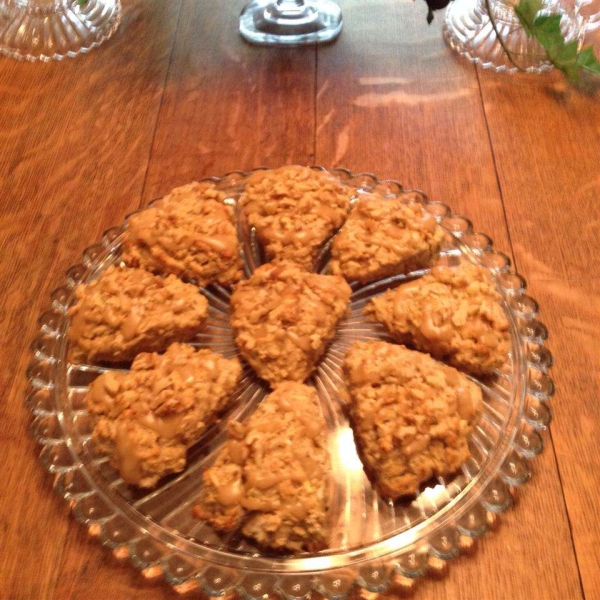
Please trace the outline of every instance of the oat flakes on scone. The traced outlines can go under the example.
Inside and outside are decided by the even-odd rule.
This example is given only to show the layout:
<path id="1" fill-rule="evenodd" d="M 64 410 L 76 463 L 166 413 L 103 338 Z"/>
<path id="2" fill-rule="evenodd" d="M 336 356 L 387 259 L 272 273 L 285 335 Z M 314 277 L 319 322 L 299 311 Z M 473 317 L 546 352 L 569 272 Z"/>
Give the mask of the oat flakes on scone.
<path id="1" fill-rule="evenodd" d="M 285 166 L 275 170 L 259 171 L 249 177 L 240 201 L 250 225 L 255 227 L 258 238 L 263 246 L 268 260 L 289 260 L 307 269 L 312 268 L 324 243 L 339 229 L 346 219 L 353 190 L 343 184 L 334 176 L 326 172 L 299 166 Z"/>
<path id="2" fill-rule="evenodd" d="M 505 364 L 510 347 L 510 339 L 507 318 L 501 304 L 501 298 L 487 269 L 468 263 L 462 263 L 455 267 L 435 266 L 428 275 L 390 291 L 372 300 L 365 312 L 384 325 L 391 335 L 400 342 L 425 352 L 460 369 L 476 375 L 486 375 Z"/>
<path id="3" fill-rule="evenodd" d="M 407 349 L 403 346 L 379 341 L 356 342 L 347 353 L 343 369 L 350 399 L 351 422 L 358 451 L 367 474 L 380 494 L 387 498 L 396 499 L 417 492 L 419 485 L 434 476 L 445 476 L 455 473 L 470 455 L 467 438 L 481 410 L 482 399 L 481 390 L 463 374 L 453 368 L 436 361 L 428 355 Z"/>
<path id="4" fill-rule="evenodd" d="M 310 273 L 291 262 L 268 263 L 258 268 L 249 279 L 238 284 L 231 297 L 231 324 L 235 332 L 235 339 L 242 356 L 254 369 L 258 375 L 273 386 L 282 381 L 305 381 L 315 369 L 327 346 L 334 336 L 337 323 L 346 312 L 351 290 L 342 277 Z"/>
<path id="5" fill-rule="evenodd" d="M 439 251 L 445 234 L 437 224 L 435 218 L 418 202 L 408 204 L 401 198 L 387 198 L 374 194 L 369 194 L 362 197 L 354 206 L 346 222 L 332 242 L 331 273 L 343 275 L 347 280 L 364 283 L 402 273 L 406 273 L 427 266 Z"/>
<path id="6" fill-rule="evenodd" d="M 191 345 L 173 343 L 162 356 L 155 353 L 144 353 L 137 356 L 128 373 L 107 372 L 97 378 L 91 385 L 86 398 L 88 410 L 96 419 L 93 435 L 96 450 L 109 456 L 111 465 L 117 469 L 125 482 L 144 488 L 152 487 L 165 475 L 182 471 L 186 464 L 186 450 L 197 441 L 227 405 L 241 375 L 241 367 L 237 359 L 228 359 L 207 349 L 195 350 Z"/>
<path id="7" fill-rule="evenodd" d="M 151 206 L 129 218 L 124 236 L 122 258 L 126 264 L 160 274 L 173 274 L 181 278 L 194 280 L 201 286 L 217 283 L 227 286 L 239 280 L 242 275 L 242 262 L 232 207 L 224 204 L 225 194 L 217 189 L 213 182 L 193 183 L 176 188 L 169 194 Z"/>
<path id="8" fill-rule="evenodd" d="M 141 352 L 160 351 L 166 349 L 173 341 L 189 341 L 205 326 L 208 308 L 208 303 L 195 286 L 184 283 L 174 276 L 158 277 L 141 269 L 114 267 L 109 267 L 96 279 L 88 284 L 80 285 L 75 292 L 76 304 L 69 309 L 70 326 L 66 332 L 70 341 L 69 358 L 72 362 L 118 362 L 131 360 Z"/>
<path id="9" fill-rule="evenodd" d="M 265 398 L 246 423 L 230 423 L 227 440 L 213 465 L 204 472 L 202 493 L 194 510 L 194 515 L 209 522 L 216 530 L 228 532 L 238 529 L 264 547 L 295 552 L 320 550 L 328 546 L 328 473 L 330 469 L 330 459 L 327 449 L 326 428 L 315 389 L 298 383 L 286 382 Z"/>

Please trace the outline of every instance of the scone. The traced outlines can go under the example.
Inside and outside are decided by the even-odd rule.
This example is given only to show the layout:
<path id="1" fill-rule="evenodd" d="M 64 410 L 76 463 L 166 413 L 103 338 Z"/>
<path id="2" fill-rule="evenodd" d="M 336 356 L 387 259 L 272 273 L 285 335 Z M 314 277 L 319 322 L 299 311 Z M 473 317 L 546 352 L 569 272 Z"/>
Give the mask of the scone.
<path id="1" fill-rule="evenodd" d="M 208 303 L 195 286 L 184 283 L 174 276 L 164 278 L 153 275 L 141 269 L 109 267 L 97 279 L 86 285 L 80 285 L 75 292 L 77 302 L 69 310 L 70 326 L 66 332 L 70 341 L 69 358 L 72 362 L 118 362 L 132 360 L 138 353 L 165 350 L 173 341 L 189 341 L 205 326 L 208 308 Z"/>
<path id="2" fill-rule="evenodd" d="M 248 179 L 240 203 L 247 216 L 248 223 L 256 229 L 257 237 L 263 246 L 268 260 L 288 260 L 311 270 L 324 243 L 344 223 L 348 212 L 352 189 L 341 184 L 339 180 L 329 173 L 299 166 L 286 166 L 275 170 L 257 172 Z"/>
<path id="3" fill-rule="evenodd" d="M 440 363 L 425 354 L 409 350 L 403 346 L 376 341 L 355 343 L 347 353 L 343 369 L 350 399 L 351 422 L 358 451 L 366 471 L 380 495 L 393 499 L 414 494 L 422 483 L 434 476 L 444 476 L 454 473 L 470 455 L 467 438 L 481 409 L 482 397 L 480 389 L 463 374 L 453 368 Z"/>
<path id="4" fill-rule="evenodd" d="M 194 513 L 196 517 L 206 520 L 217 530 L 226 532 L 241 528 L 241 532 L 265 547 L 295 551 L 317 551 L 326 547 L 328 538 L 328 497 L 327 474 L 330 470 L 330 461 L 326 446 L 326 426 L 318 404 L 317 394 L 313 388 L 297 383 L 285 382 L 264 399 L 255 412 L 246 423 L 230 423 L 229 436 L 215 462 L 203 475 L 203 489 Z"/>
<path id="5" fill-rule="evenodd" d="M 86 400 L 89 411 L 97 417 L 93 437 L 97 451 L 108 455 L 112 466 L 116 468 L 125 482 L 145 488 L 154 486 L 160 478 L 170 473 L 180 472 L 186 467 L 186 449 L 196 442 L 226 406 L 241 375 L 241 367 L 237 359 L 227 359 L 206 349 L 196 350 L 188 345 L 176 343 L 170 346 L 164 355 L 145 353 L 138 355 L 128 373 L 107 372 L 96 379 L 90 387 Z"/>
<path id="6" fill-rule="evenodd" d="M 332 243 L 331 273 L 343 275 L 347 280 L 365 283 L 401 273 L 406 273 L 426 266 L 439 251 L 444 235 L 443 230 L 438 226 L 434 217 L 419 203 L 406 204 L 401 198 L 386 199 L 373 193 L 361 198 L 354 206 L 346 222 Z"/>
<path id="7" fill-rule="evenodd" d="M 505 363 L 510 347 L 510 340 L 507 318 L 501 306 L 501 298 L 486 268 L 462 262 L 458 267 L 435 266 L 428 275 L 390 291 L 372 300 L 365 312 L 384 325 L 393 337 L 402 343 L 423 351 L 460 369 L 476 375 L 488 374 Z"/>
<path id="8" fill-rule="evenodd" d="M 193 280 L 202 286 L 217 283 L 228 286 L 242 277 L 242 262 L 232 208 L 224 204 L 225 194 L 217 190 L 212 182 L 195 182 L 175 189 L 150 207 L 130 217 L 124 235 L 122 259 L 126 264 L 160 274 L 173 274 L 181 278 Z"/>
<path id="9" fill-rule="evenodd" d="M 248 280 L 239 283 L 231 297 L 231 324 L 235 332 L 235 339 L 241 354 L 254 369 L 258 375 L 273 386 L 285 380 L 303 382 L 312 373 L 334 335 L 337 323 L 346 312 L 351 290 L 347 283 L 340 277 L 310 273 L 288 261 L 260 266 Z"/>

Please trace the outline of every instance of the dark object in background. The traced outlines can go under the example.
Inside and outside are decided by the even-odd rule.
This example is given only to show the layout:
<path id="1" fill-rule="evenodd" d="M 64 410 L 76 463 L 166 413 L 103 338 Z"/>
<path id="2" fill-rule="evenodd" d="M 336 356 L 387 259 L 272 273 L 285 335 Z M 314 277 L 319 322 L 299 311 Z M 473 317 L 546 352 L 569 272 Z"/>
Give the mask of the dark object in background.
<path id="1" fill-rule="evenodd" d="M 449 4 L 451 0 L 425 0 L 428 6 L 427 21 L 428 24 L 431 24 L 434 18 L 433 11 L 438 10 L 445 8 Z"/>

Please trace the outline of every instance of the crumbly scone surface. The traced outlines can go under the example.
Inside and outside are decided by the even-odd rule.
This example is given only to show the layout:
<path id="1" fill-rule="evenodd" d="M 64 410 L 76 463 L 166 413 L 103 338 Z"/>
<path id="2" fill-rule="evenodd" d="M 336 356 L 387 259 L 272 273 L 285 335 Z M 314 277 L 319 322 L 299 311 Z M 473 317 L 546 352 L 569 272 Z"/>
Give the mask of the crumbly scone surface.
<path id="1" fill-rule="evenodd" d="M 350 281 L 368 282 L 401 273 L 406 273 L 428 265 L 434 255 L 438 253 L 444 236 L 443 230 L 438 226 L 434 217 L 419 202 L 408 203 L 401 198 L 386 199 L 373 193 L 362 197 L 354 206 L 346 222 L 333 241 L 331 269 L 334 274 L 340 274 Z"/>
<path id="2" fill-rule="evenodd" d="M 425 352 L 458 368 L 474 374 L 485 375 L 502 366 L 506 361 L 510 346 L 508 320 L 501 305 L 501 298 L 486 268 L 468 263 L 461 263 L 458 267 L 435 266 L 428 275 L 390 291 L 372 300 L 365 312 L 384 325 L 397 340 Z"/>
<path id="3" fill-rule="evenodd" d="M 323 244 L 345 222 L 353 190 L 341 184 L 339 180 L 329 173 L 299 166 L 287 166 L 274 170 L 257 172 L 249 177 L 240 202 L 247 216 L 248 223 L 256 228 L 257 235 L 265 250 L 268 260 L 288 260 L 309 269 L 313 266 Z"/>
<path id="4" fill-rule="evenodd" d="M 190 345 L 173 343 L 164 354 L 146 353 L 138 355 L 128 373 L 108 372 L 98 377 L 91 385 L 86 398 L 88 409 L 96 418 L 93 436 L 97 451 L 108 455 L 112 464 L 126 482 L 142 487 L 153 487 L 162 476 L 185 469 L 186 449 L 200 439 L 206 429 L 226 406 L 241 376 L 241 367 L 237 359 L 227 359 L 207 349 L 196 350 Z"/>
<path id="5" fill-rule="evenodd" d="M 261 546 L 294 551 L 317 551 L 326 547 L 328 538 L 328 473 L 330 469 L 330 459 L 327 449 L 326 426 L 318 404 L 317 394 L 313 388 L 297 383 L 285 382 L 264 399 L 246 423 L 231 423 L 228 430 L 228 440 L 223 446 L 214 464 L 204 472 L 202 493 L 194 512 L 196 517 L 207 520 L 216 530 L 229 531 L 241 528 L 243 534 L 257 541 Z"/>
<path id="6" fill-rule="evenodd" d="M 350 411 L 355 439 L 364 467 L 380 494 L 393 499 L 416 493 L 421 483 L 434 476 L 444 476 L 454 473 L 470 455 L 466 439 L 481 408 L 482 397 L 480 388 L 457 370 L 436 361 L 429 356 L 399 345 L 376 341 L 355 343 L 348 352 L 344 364 L 344 373 L 350 399 Z"/>
<path id="7" fill-rule="evenodd" d="M 255 271 L 250 279 L 239 283 L 231 297 L 231 323 L 236 335 L 236 342 L 242 355 L 261 377 L 272 385 L 288 380 L 302 382 L 311 374 L 335 333 L 337 323 L 346 312 L 351 289 L 341 277 L 310 273 L 292 263 L 281 262 L 261 266 Z"/>
<path id="8" fill-rule="evenodd" d="M 224 204 L 225 194 L 217 189 L 212 182 L 193 183 L 178 188 L 148 208 L 130 217 L 124 236 L 122 258 L 126 264 L 162 274 L 173 274 L 185 279 L 191 279 L 204 286 L 214 282 L 224 285 L 231 285 L 242 277 L 242 263 L 232 207 Z"/>
<path id="9" fill-rule="evenodd" d="M 114 267 L 108 267 L 97 279 L 86 285 L 80 285 L 76 291 L 76 304 L 69 309 L 70 326 L 67 333 L 70 341 L 69 358 L 75 363 L 100 361 L 115 362 L 132 360 L 138 353 L 164 350 L 172 341 L 189 341 L 204 327 L 209 304 L 194 285 L 184 283 L 172 275 L 164 278 L 153 275 L 141 269 Z"/>

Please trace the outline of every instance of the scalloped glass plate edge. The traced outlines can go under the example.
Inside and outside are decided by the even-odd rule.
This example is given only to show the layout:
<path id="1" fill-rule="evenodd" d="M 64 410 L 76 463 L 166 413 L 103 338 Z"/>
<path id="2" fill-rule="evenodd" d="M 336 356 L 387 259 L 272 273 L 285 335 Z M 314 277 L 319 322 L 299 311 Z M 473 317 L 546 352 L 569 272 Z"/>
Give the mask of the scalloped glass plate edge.
<path id="1" fill-rule="evenodd" d="M 273 593 L 287 599 L 306 598 L 315 590 L 332 600 L 339 600 L 347 596 L 355 586 L 373 593 L 411 590 L 422 576 L 442 577 L 447 573 L 449 560 L 460 554 L 472 554 L 481 536 L 498 525 L 499 514 L 511 506 L 518 487 L 530 478 L 529 461 L 543 449 L 541 432 L 548 427 L 551 417 L 548 401 L 555 390 L 548 371 L 552 364 L 552 356 L 546 347 L 547 329 L 538 319 L 538 303 L 526 293 L 526 281 L 512 269 L 509 257 L 493 249 L 493 242 L 486 234 L 474 232 L 470 220 L 453 214 L 446 204 L 432 201 L 417 191 L 428 209 L 445 228 L 457 238 L 463 252 L 475 257 L 493 272 L 509 309 L 514 338 L 518 341 L 518 359 L 523 366 L 519 408 L 512 432 L 490 477 L 477 481 L 478 489 L 468 488 L 435 515 L 434 526 L 422 531 L 417 527 L 378 542 L 376 553 L 357 551 L 338 567 L 328 556 L 288 559 L 279 564 L 276 560 L 257 557 L 242 567 L 229 563 L 228 553 L 209 552 L 209 557 L 194 555 L 185 542 L 134 510 L 122 498 L 114 497 L 97 487 L 92 476 L 80 460 L 75 440 L 70 434 L 57 398 L 57 389 L 64 385 L 57 364 L 61 336 L 66 327 L 66 312 L 72 291 L 81 280 L 94 271 L 112 254 L 126 223 L 105 231 L 100 242 L 84 250 L 82 262 L 68 269 L 66 285 L 55 290 L 51 296 L 52 306 L 39 317 L 39 333 L 31 346 L 32 359 L 27 369 L 29 388 L 26 404 L 33 416 L 31 430 L 34 438 L 41 445 L 40 460 L 44 468 L 54 475 L 54 490 L 69 503 L 74 517 L 120 560 L 128 560 L 149 579 L 162 577 L 180 592 L 198 591 L 204 595 L 219 596 L 235 591 L 244 598 L 260 598 Z M 377 191 L 389 197 L 407 191 L 396 181 L 380 181 L 371 173 L 354 174 L 345 169 L 332 169 L 332 173 L 361 191 Z M 240 187 L 249 173 L 235 171 L 220 177 L 208 178 L 224 189 Z"/>

